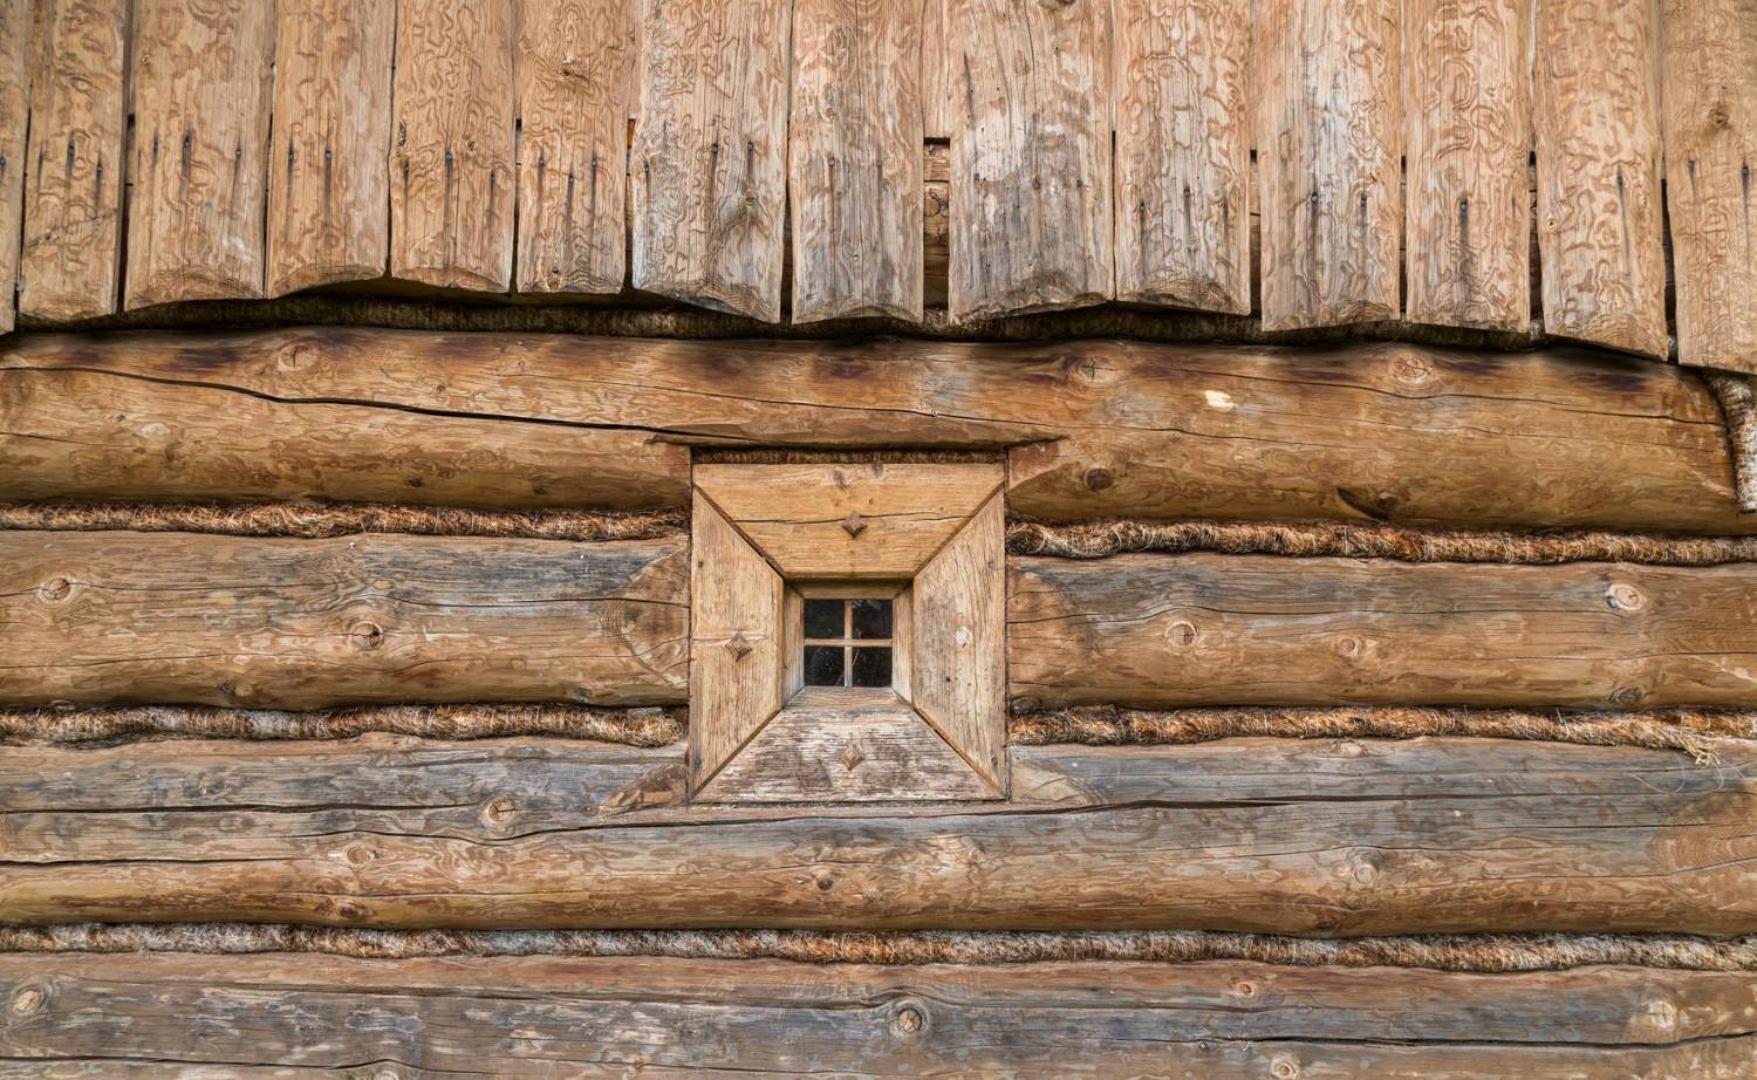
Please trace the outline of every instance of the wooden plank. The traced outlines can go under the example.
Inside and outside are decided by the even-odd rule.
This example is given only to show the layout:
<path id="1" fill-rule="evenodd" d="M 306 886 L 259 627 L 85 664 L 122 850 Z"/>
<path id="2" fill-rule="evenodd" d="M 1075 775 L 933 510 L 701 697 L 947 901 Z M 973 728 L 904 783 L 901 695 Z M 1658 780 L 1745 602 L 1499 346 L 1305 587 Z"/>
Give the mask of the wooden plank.
<path id="1" fill-rule="evenodd" d="M 29 49 L 32 38 L 34 0 L 0 0 L 0 335 L 14 329 L 16 296 L 23 211 L 23 183 L 30 90 Z"/>
<path id="2" fill-rule="evenodd" d="M 788 579 L 908 579 L 922 569 L 1004 483 L 1004 471 L 999 465 L 890 463 L 861 465 L 698 465 L 693 472 L 696 486 Z"/>
<path id="3" fill-rule="evenodd" d="M 1251 5 L 1245 0 L 1177 0 L 1169 5 L 1118 4 L 1114 32 L 1116 84 L 1115 215 L 1117 299 L 1243 314 L 1251 312 L 1251 180 L 1252 118 L 1250 113 Z"/>
<path id="4" fill-rule="evenodd" d="M 1417 322 L 1525 333 L 1531 321 L 1529 265 L 1532 223 L 1527 167 L 1533 140 L 1530 97 L 1529 42 L 1532 0 L 1411 0 L 1405 5 L 1403 46 L 1406 183 L 1407 319 Z"/>
<path id="5" fill-rule="evenodd" d="M 919 571 L 913 589 L 914 643 L 911 668 L 915 691 L 912 702 L 922 715 L 995 791 L 1004 793 L 1007 785 L 1004 758 L 1006 711 L 1006 580 L 1004 574 L 1005 496 L 996 495 Z"/>
<path id="6" fill-rule="evenodd" d="M 245 919 L 386 927 L 811 926 L 830 928 L 1197 928 L 1307 934 L 1521 931 L 1751 933 L 1757 921 L 1752 865 L 1757 839 L 1748 804 L 1757 781 L 1757 759 L 1735 746 L 1708 764 L 1675 752 L 1452 738 L 1416 741 L 1236 739 L 1184 748 L 1015 748 L 1013 801 L 930 806 L 819 808 L 685 805 L 676 749 L 643 751 L 563 739 L 430 744 L 385 739 L 335 743 L 158 742 L 99 749 L 10 748 L 0 773 L 9 862 L 0 882 L 0 916 L 9 922 Z"/>
<path id="7" fill-rule="evenodd" d="M 223 335 L 119 334 L 96 338 L 20 334 L 0 344 L 0 369 L 77 368 L 290 399 L 315 399 L 466 416 L 506 417 L 629 429 L 702 445 L 874 448 L 987 448 L 1011 446 L 1009 509 L 1045 519 L 1080 520 L 1110 516 L 1351 521 L 1480 528 L 1591 528 L 1678 533 L 1751 533 L 1757 518 L 1737 512 L 1725 425 L 1712 394 L 1688 371 L 1598 353 L 1453 351 L 1397 343 L 1326 350 L 1078 341 L 1033 345 L 874 340 L 861 342 L 671 341 L 555 335 L 452 334 L 337 328 L 307 328 Z"/>
<path id="8" fill-rule="evenodd" d="M 1010 562 L 1008 645 L 1011 693 L 1050 705 L 1127 703 L 1141 705 L 1348 703 L 1621 707 L 1744 706 L 1757 694 L 1757 674 L 1743 659 L 1757 647 L 1757 566 L 1742 564 L 1683 569 L 1597 563 L 1539 566 L 1406 564 L 1366 560 L 1194 555 L 1126 555 L 1093 563 L 1028 557 Z"/>
<path id="9" fill-rule="evenodd" d="M 571 700 L 595 704 L 658 704 L 684 701 L 687 555 L 681 540 L 592 543 L 375 535 L 326 540 L 287 540 L 187 534 L 0 532 L 0 625 L 7 626 L 8 654 L 0 669 L 0 703 L 188 703 L 305 709 L 342 704 L 408 701 Z"/>
<path id="10" fill-rule="evenodd" d="M 1748 0 L 1668 0 L 1664 5 L 1664 54 L 1662 66 L 1667 191 L 1677 302 L 1678 354 L 1681 363 L 1757 373 L 1757 193 L 1753 192 L 1752 172 L 1757 166 L 1757 5 Z"/>
<path id="11" fill-rule="evenodd" d="M 1749 974 L 1609 968 L 1484 975 L 1404 969 L 1305 968 L 1244 962 L 1177 964 L 1077 962 L 979 966 L 815 965 L 775 960 L 507 957 L 421 958 L 391 961 L 308 954 L 228 955 L 10 955 L 0 957 L 0 981 L 12 989 L 16 1016 L 0 1035 L 0 1057 L 13 1069 L 101 1061 L 104 1071 L 176 1061 L 181 1068 L 353 1069 L 361 1061 L 419 1061 L 425 1070 L 547 1076 L 656 1071 L 705 1075 L 814 1073 L 858 1060 L 863 1073 L 1043 1076 L 1148 1074 L 1181 1078 L 1299 1076 L 1491 1077 L 1738 1076 L 1752 1051 Z"/>
<path id="12" fill-rule="evenodd" d="M 27 156 L 23 246 L 19 272 L 19 311 L 25 316 L 68 321 L 114 313 L 119 299 L 124 146 L 128 112 L 125 56 L 130 5 L 126 0 L 37 0 L 32 66 L 30 142 Z"/>
<path id="13" fill-rule="evenodd" d="M 1534 94 L 1538 189 L 1537 214 L 1545 330 L 1551 334 L 1663 359 L 1669 353 L 1664 307 L 1665 261 L 1662 247 L 1661 144 L 1658 104 L 1659 6 L 1651 0 L 1536 0 Z"/>
<path id="14" fill-rule="evenodd" d="M 277 0 L 275 81 L 269 162 L 267 295 L 277 296 L 311 287 L 382 277 L 388 266 L 391 103 L 396 8 L 394 0 Z"/>
<path id="15" fill-rule="evenodd" d="M 951 137 L 953 103 L 951 97 L 951 87 L 955 81 L 950 68 L 947 11 L 949 0 L 919 0 L 921 36 L 919 85 L 924 138 L 934 140 L 947 140 Z"/>
<path id="16" fill-rule="evenodd" d="M 635 51 L 632 47 L 629 0 L 522 0 L 518 10 L 519 33 L 516 63 L 519 117 L 517 287 L 520 292 L 620 293 L 626 274 L 625 190 L 627 183 L 627 117 L 634 102 Z"/>
<path id="17" fill-rule="evenodd" d="M 395 121 L 390 152 L 391 276 L 435 286 L 492 292 L 507 292 L 512 282 L 514 235 L 516 88 L 514 81 L 515 18 L 512 0 L 398 0 L 394 97 Z"/>
<path id="18" fill-rule="evenodd" d="M 782 630 L 784 584 L 780 576 L 700 491 L 695 494 L 692 512 L 691 637 L 690 696 L 696 719 L 690 726 L 690 765 L 694 788 L 699 790 L 782 708 L 788 645 Z"/>
<path id="19" fill-rule="evenodd" d="M 1403 219 L 1399 63 L 1399 0 L 1292 0 L 1262 8 L 1256 27 L 1256 77 L 1260 102 L 1256 132 L 1262 259 L 1261 303 L 1264 330 L 1279 330 L 1395 319 L 1399 313 L 1399 245 Z"/>
<path id="20" fill-rule="evenodd" d="M 786 137 L 791 4 L 783 0 L 648 0 L 642 74 L 642 112 L 631 157 L 634 223 L 632 280 L 634 287 L 700 306 L 774 322 L 781 318 L 781 275 L 786 194 Z"/>
<path id="21" fill-rule="evenodd" d="M 948 307 L 952 322 L 1099 304 L 1114 294 L 1108 68 L 1108 1 L 1076 0 L 1046 4 L 999 0 L 947 0 L 949 59 L 953 65 L 951 258 Z"/>
<path id="22" fill-rule="evenodd" d="M 792 257 L 792 318 L 796 324 L 840 317 L 883 316 L 919 321 L 923 314 L 923 141 L 920 96 L 924 26 L 918 0 L 797 0 L 794 13 L 793 82 L 789 150 Z"/>
<path id="23" fill-rule="evenodd" d="M 130 65 L 130 89 L 133 118 L 124 306 L 129 310 L 174 301 L 263 296 L 265 268 L 264 223 L 274 55 L 275 14 L 273 0 L 228 0 L 199 4 L 186 0 L 146 0 L 136 4 Z"/>

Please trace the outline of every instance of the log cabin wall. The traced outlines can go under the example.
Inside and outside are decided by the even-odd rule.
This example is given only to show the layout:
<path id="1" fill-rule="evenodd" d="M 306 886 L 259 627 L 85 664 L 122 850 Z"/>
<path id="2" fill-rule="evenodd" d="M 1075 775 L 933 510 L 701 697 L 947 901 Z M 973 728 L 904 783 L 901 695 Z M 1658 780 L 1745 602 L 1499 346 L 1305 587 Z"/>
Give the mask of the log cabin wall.
<path id="1" fill-rule="evenodd" d="M 0 1063 L 23 1074 L 804 1072 L 1240 1076 L 1757 1076 L 1757 393 L 1757 265 L 1751 221 L 1757 10 L 1746 0 L 377 0 L 0 0 L 0 999 Z M 1003 799 L 728 806 L 693 798 L 688 741 L 711 721 L 691 693 L 697 468 L 783 465 L 860 469 L 961 465 L 996 471 L 1005 510 Z M 908 770 L 911 758 L 856 734 L 796 770 Z M 883 520 L 847 524 L 858 542 L 884 544 Z"/>

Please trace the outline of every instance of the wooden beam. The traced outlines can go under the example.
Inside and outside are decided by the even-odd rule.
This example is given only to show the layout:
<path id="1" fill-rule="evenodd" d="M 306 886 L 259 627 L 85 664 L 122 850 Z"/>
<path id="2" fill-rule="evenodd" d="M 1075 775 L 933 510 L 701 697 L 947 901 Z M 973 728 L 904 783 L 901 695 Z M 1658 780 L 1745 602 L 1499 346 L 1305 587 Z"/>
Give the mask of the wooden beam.
<path id="1" fill-rule="evenodd" d="M 120 334 L 99 338 L 23 335 L 0 344 L 0 370 L 88 369 L 123 387 L 144 378 L 241 397 L 339 403 L 375 416 L 398 411 L 557 423 L 558 446 L 588 428 L 616 428 L 695 445 L 922 448 L 1011 448 L 1009 506 L 1013 512 L 1060 521 L 1111 516 L 1345 521 L 1481 528 L 1580 528 L 1699 533 L 1757 533 L 1757 518 L 1738 513 L 1725 426 L 1713 397 L 1696 377 L 1675 367 L 1572 352 L 1505 354 L 1386 344 L 1332 350 L 1082 341 L 1027 345 L 908 341 L 693 341 L 312 328 L 226 335 Z M 263 434 L 215 415 L 210 453 L 259 463 Z M 12 432 L 51 430 L 9 391 L 0 396 Z M 114 416 L 93 412 L 86 429 L 101 430 Z M 133 416 L 140 424 L 178 419 L 157 412 Z M 515 480 L 500 505 L 526 499 Z M 630 459 L 630 486 L 645 466 Z"/>
<path id="2" fill-rule="evenodd" d="M 963 1074 L 1035 1075 L 1051 1060 L 1058 1075 L 1150 1074 L 1188 1078 L 1339 1075 L 1501 1077 L 1737 1076 L 1754 1052 L 1748 975 L 1611 967 L 1488 976 L 1403 969 L 1304 968 L 1241 962 L 1178 964 L 1080 962 L 979 966 L 816 965 L 770 960 L 509 957 L 376 960 L 305 954 L 228 955 L 0 955 L 0 981 L 10 992 L 11 1021 L 0 1033 L 0 1059 L 14 1067 L 88 1065 L 103 1073 L 162 1067 L 357 1071 L 358 1062 L 420 1062 L 424 1070 L 530 1075 L 660 1071 L 695 1075 L 802 1074 L 858 1061 L 863 1072 L 904 1076 L 950 1069 Z"/>
<path id="3" fill-rule="evenodd" d="M 0 335 L 14 329 L 16 294 L 23 212 L 23 196 L 30 83 L 29 59 L 35 0 L 0 0 Z"/>
<path id="4" fill-rule="evenodd" d="M 1044 705 L 1372 704 L 1594 707 L 1745 706 L 1757 697 L 1757 672 L 1745 661 L 1757 648 L 1757 565 L 1746 563 L 1696 568 L 1648 567 L 1606 563 L 1530 566 L 1391 563 L 1373 560 L 1201 555 L 1125 555 L 1095 562 L 1021 557 L 1010 566 L 1008 627 L 1010 693 Z"/>
<path id="5" fill-rule="evenodd" d="M 1308 934 L 1522 931 L 1750 933 L 1757 929 L 1757 827 L 1747 805 L 1757 787 L 1757 757 L 1739 747 L 1704 765 L 1676 752 L 1493 740 L 1231 740 L 1178 748 L 1013 748 L 1011 803 L 835 808 L 685 806 L 682 755 L 564 740 L 422 744 L 381 738 L 343 743 L 148 742 L 102 749 L 9 748 L 0 769 L 9 861 L 0 877 L 0 919 L 9 922 L 250 920 L 389 927 L 454 927 L 1191 928 Z"/>
<path id="6" fill-rule="evenodd" d="M 317 541 L 181 534 L 0 532 L 0 625 L 6 626 L 7 650 L 0 664 L 0 704 L 188 703 L 305 709 L 352 703 L 423 701 L 563 701 L 597 704 L 665 704 L 683 701 L 687 666 L 687 553 L 681 540 L 594 543 L 376 535 Z"/>

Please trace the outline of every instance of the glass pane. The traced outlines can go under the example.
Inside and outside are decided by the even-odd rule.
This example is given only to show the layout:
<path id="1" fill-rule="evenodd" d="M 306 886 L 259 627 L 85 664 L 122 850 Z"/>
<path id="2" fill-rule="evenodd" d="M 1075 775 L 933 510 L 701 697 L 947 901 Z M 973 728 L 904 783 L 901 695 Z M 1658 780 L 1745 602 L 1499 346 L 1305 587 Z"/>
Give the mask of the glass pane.
<path id="1" fill-rule="evenodd" d="M 810 646 L 804 649 L 805 684 L 809 686 L 841 686 L 843 679 L 844 648 L 839 647 Z M 888 672 L 888 656 L 886 666 Z"/>
<path id="2" fill-rule="evenodd" d="M 807 639 L 841 639 L 844 635 L 844 601 L 832 599 L 806 599 L 804 603 L 804 634 Z"/>
<path id="3" fill-rule="evenodd" d="M 866 647 L 853 649 L 853 685 L 861 687 L 890 687 L 892 678 L 892 651 L 890 647 Z"/>
<path id="4" fill-rule="evenodd" d="M 853 637 L 857 639 L 889 639 L 892 635 L 892 601 L 885 599 L 861 599 L 852 601 L 853 613 Z"/>

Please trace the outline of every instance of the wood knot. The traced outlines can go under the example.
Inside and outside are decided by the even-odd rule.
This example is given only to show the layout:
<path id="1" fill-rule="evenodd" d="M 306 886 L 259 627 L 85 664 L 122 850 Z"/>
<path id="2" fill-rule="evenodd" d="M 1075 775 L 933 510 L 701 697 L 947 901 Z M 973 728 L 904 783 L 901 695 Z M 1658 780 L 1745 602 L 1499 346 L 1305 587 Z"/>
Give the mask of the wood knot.
<path id="1" fill-rule="evenodd" d="M 1609 695 L 1609 699 L 1612 704 L 1625 707 L 1632 706 L 1639 703 L 1645 696 L 1645 691 L 1637 687 L 1621 687 L 1616 689 Z"/>
<path id="2" fill-rule="evenodd" d="M 42 584 L 38 590 L 39 598 L 46 602 L 58 602 L 64 600 L 71 594 L 72 585 L 65 577 L 56 577 Z"/>
<path id="3" fill-rule="evenodd" d="M 379 625 L 370 621 L 361 621 L 353 626 L 350 631 L 350 635 L 358 647 L 367 651 L 375 650 L 382 645 L 384 637 L 384 631 Z"/>
<path id="4" fill-rule="evenodd" d="M 1610 608 L 1617 611 L 1637 611 L 1644 607 L 1646 602 L 1644 595 L 1633 585 L 1619 582 L 1611 584 L 1606 591 L 1606 600 Z"/>
<path id="5" fill-rule="evenodd" d="M 744 636 L 741 631 L 735 632 L 732 637 L 725 642 L 725 648 L 732 656 L 735 662 L 741 661 L 753 651 L 754 647 Z"/>
<path id="6" fill-rule="evenodd" d="M 891 1026 L 893 1031 L 900 1036 L 914 1036 L 923 1031 L 926 1026 L 926 1014 L 920 1005 L 912 1003 L 903 1005 L 897 1009 L 893 1015 Z"/>
<path id="7" fill-rule="evenodd" d="M 1113 474 L 1107 469 L 1100 467 L 1093 467 L 1086 472 L 1084 479 L 1086 486 L 1092 491 L 1096 492 L 1105 490 L 1111 487 L 1115 482 Z"/>
<path id="8" fill-rule="evenodd" d="M 858 539 L 868 527 L 867 521 L 858 513 L 851 513 L 841 522 L 841 527 L 851 538 Z"/>
<path id="9" fill-rule="evenodd" d="M 1392 368 L 1393 377 L 1399 382 L 1411 386 L 1422 386 L 1433 378 L 1433 370 L 1429 363 L 1416 356 L 1405 354 L 1397 357 Z"/>
<path id="10" fill-rule="evenodd" d="M 30 1015 L 39 1011 L 46 1000 L 46 995 L 39 987 L 27 985 L 19 988 L 12 994 L 9 1003 L 9 1011 L 15 1015 L 22 1016 Z"/>
<path id="11" fill-rule="evenodd" d="M 1172 623 L 1168 628 L 1165 635 L 1168 642 L 1173 648 L 1187 648 L 1195 644 L 1199 637 L 1199 632 L 1193 624 L 1184 620 L 1179 620 Z"/>
<path id="12" fill-rule="evenodd" d="M 1301 1069 L 1296 1059 L 1290 1056 L 1284 1055 L 1275 1059 L 1271 1065 L 1270 1071 L 1275 1080 L 1294 1080 L 1301 1075 Z"/>
<path id="13" fill-rule="evenodd" d="M 1709 111 L 1707 118 L 1709 125 L 1718 129 L 1727 129 L 1732 126 L 1730 112 L 1723 101 L 1713 106 Z"/>
<path id="14" fill-rule="evenodd" d="M 500 796 L 488 801 L 483 807 L 480 816 L 485 827 L 495 830 L 505 829 L 517 815 L 518 806 L 515 800 L 507 796 Z"/>

